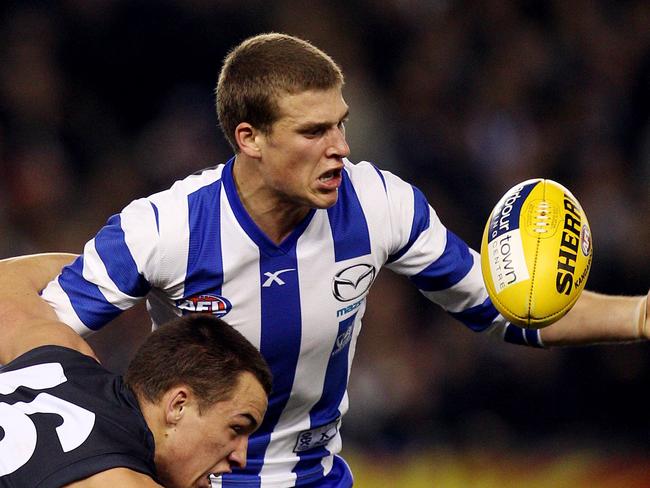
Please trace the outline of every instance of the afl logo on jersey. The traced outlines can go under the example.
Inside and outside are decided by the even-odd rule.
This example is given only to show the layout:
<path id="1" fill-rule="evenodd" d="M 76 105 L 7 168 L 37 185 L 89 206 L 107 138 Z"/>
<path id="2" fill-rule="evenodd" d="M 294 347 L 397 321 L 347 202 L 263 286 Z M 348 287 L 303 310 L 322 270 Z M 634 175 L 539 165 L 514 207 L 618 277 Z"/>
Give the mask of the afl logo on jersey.
<path id="1" fill-rule="evenodd" d="M 369 289 L 375 277 L 376 271 L 374 266 L 367 264 L 358 264 L 339 271 L 335 276 L 333 280 L 333 294 L 337 300 L 345 302 L 353 300 L 358 298 L 365 294 Z"/>
<path id="2" fill-rule="evenodd" d="M 210 313 L 218 317 L 221 317 L 227 314 L 232 308 L 231 303 L 225 298 L 220 296 L 206 294 L 187 298 L 177 301 L 177 307 L 186 312 Z"/>

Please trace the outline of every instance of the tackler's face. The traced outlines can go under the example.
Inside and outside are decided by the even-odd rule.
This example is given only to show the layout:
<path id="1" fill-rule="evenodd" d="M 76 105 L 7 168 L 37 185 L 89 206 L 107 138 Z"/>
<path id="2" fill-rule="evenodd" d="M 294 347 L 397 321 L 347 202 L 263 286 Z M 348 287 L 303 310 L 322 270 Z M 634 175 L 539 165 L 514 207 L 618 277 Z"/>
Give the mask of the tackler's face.
<path id="1" fill-rule="evenodd" d="M 325 90 L 309 90 L 294 94 L 282 94 L 277 101 L 279 117 L 274 123 L 269 134 L 259 134 L 258 139 L 262 156 L 260 170 L 267 189 L 274 193 L 279 201 L 307 208 L 329 208 L 337 202 L 338 190 L 342 181 L 343 159 L 349 155 L 350 150 L 346 140 L 344 123 L 348 115 L 348 107 L 342 96 L 341 86 Z"/>
<path id="2" fill-rule="evenodd" d="M 245 467 L 248 442 L 249 437 L 260 425 L 267 407 L 267 396 L 262 386 L 251 373 L 243 371 L 231 396 L 226 400 L 217 402 L 208 408 L 199 409 L 197 402 L 188 402 L 182 415 L 174 429 L 168 432 L 168 436 L 174 436 L 167 444 L 167 451 L 163 460 L 156 462 L 160 480 L 166 488 L 207 488 L 211 486 L 209 476 L 229 473 L 232 469 Z"/>

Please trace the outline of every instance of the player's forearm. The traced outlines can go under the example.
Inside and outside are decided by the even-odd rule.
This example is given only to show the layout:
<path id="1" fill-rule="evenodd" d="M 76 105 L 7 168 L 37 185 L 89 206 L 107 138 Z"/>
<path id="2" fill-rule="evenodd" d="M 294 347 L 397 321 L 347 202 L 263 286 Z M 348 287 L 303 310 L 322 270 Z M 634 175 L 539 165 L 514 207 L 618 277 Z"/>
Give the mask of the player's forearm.
<path id="1" fill-rule="evenodd" d="M 50 306 L 40 298 L 39 293 L 44 287 L 60 273 L 62 267 L 72 262 L 76 256 L 72 254 L 62 253 L 45 253 L 0 260 L 0 311 L 3 302 L 19 305 L 36 317 L 56 319 L 56 315 Z"/>
<path id="2" fill-rule="evenodd" d="M 60 272 L 61 268 L 73 260 L 75 256 L 70 254 L 43 254 L 0 260 L 0 337 L 0 363 L 6 363 L 33 348 L 41 345 L 54 344 L 71 348 L 94 357 L 94 353 L 85 341 L 68 326 L 58 321 L 53 309 L 39 297 L 39 291 Z"/>
<path id="3" fill-rule="evenodd" d="M 588 291 L 584 291 L 572 309 L 560 320 L 540 332 L 545 345 L 549 346 L 625 342 L 647 339 L 650 333 L 647 314 L 647 296 L 628 297 L 603 295 Z"/>
<path id="4" fill-rule="evenodd" d="M 26 314 L 21 311 L 11 311 L 5 306 L 2 311 L 2 325 L 0 329 L 2 337 L 0 344 L 0 364 L 5 364 L 34 348 L 47 345 L 56 345 L 73 349 L 98 360 L 97 356 L 87 342 L 70 327 L 56 320 L 42 319 L 36 318 L 32 315 Z"/>
<path id="5" fill-rule="evenodd" d="M 0 260 L 0 268 L 3 273 L 8 272 L 13 273 L 14 276 L 20 279 L 18 284 L 23 284 L 34 290 L 39 291 L 43 289 L 47 284 L 59 274 L 64 266 L 70 264 L 78 256 L 70 253 L 42 253 L 15 257 Z M 1 280 L 3 275 L 0 275 Z"/>

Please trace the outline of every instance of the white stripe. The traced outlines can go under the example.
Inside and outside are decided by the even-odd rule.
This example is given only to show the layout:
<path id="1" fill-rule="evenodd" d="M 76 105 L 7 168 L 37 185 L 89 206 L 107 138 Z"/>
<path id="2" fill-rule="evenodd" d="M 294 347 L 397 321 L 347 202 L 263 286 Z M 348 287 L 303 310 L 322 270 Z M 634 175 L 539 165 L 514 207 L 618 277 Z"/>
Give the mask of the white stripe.
<path id="1" fill-rule="evenodd" d="M 382 172 L 385 179 L 388 195 L 388 206 L 384 209 L 385 215 L 379 217 L 385 219 L 386 214 L 390 216 L 388 224 L 380 222 L 376 223 L 381 227 L 385 227 L 386 237 L 387 242 L 383 244 L 387 247 L 388 254 L 393 254 L 401 250 L 409 241 L 415 206 L 415 198 L 412 186 L 406 183 L 398 177 L 390 173 Z"/>
<path id="2" fill-rule="evenodd" d="M 490 338 L 495 338 L 500 341 L 504 341 L 506 329 L 509 323 L 500 313 L 493 321 L 489 327 L 482 331 L 482 333 L 487 334 Z"/>
<path id="3" fill-rule="evenodd" d="M 259 249 L 251 240 L 238 223 L 228 201 L 226 193 L 223 189 L 220 197 L 221 209 L 221 246 L 224 280 L 222 288 L 222 296 L 228 299 L 232 304 L 236 304 L 229 314 L 225 315 L 224 320 L 234 327 L 260 350 L 261 344 L 261 289 L 259 259 Z"/>
<path id="4" fill-rule="evenodd" d="M 43 290 L 42 297 L 54 310 L 59 320 L 65 323 L 82 336 L 87 336 L 95 332 L 86 326 L 80 319 L 73 308 L 69 298 L 60 285 L 57 277 Z"/>
<path id="5" fill-rule="evenodd" d="M 147 270 L 155 267 L 157 263 L 157 257 L 156 250 L 159 242 L 159 238 L 154 211 L 149 200 L 145 199 L 140 199 L 133 202 L 124 209 L 121 215 L 121 226 L 125 236 L 125 242 L 136 264 L 138 272 L 144 276 L 149 282 L 147 275 Z"/>
<path id="6" fill-rule="evenodd" d="M 175 184 L 167 194 L 161 193 L 149 198 L 155 204 L 158 210 L 159 232 L 160 236 L 158 250 L 158 263 L 152 263 L 151 269 L 145 270 L 145 275 L 152 284 L 162 289 L 174 300 L 179 299 L 183 296 L 189 243 L 189 225 L 187 195 L 179 184 Z"/>
<path id="7" fill-rule="evenodd" d="M 408 276 L 412 276 L 417 274 L 437 260 L 444 252 L 447 241 L 447 233 L 446 229 L 437 216 L 434 211 L 430 207 L 430 224 L 428 228 L 420 234 L 408 251 L 395 262 L 387 264 L 386 267 L 400 274 Z"/>
<path id="8" fill-rule="evenodd" d="M 425 296 L 433 302 L 439 305 L 449 312 L 459 312 L 481 304 L 489 297 L 484 286 L 480 262 L 480 256 L 475 250 L 469 249 L 474 261 L 472 268 L 467 275 L 456 284 L 450 288 L 442 291 L 422 292 Z"/>
<path id="9" fill-rule="evenodd" d="M 326 476 L 330 473 L 333 467 L 334 459 L 334 457 L 335 456 L 331 455 L 326 457 L 322 459 L 321 465 L 323 468 L 323 475 Z M 338 439 L 340 444 L 340 435 L 337 435 L 335 439 Z"/>

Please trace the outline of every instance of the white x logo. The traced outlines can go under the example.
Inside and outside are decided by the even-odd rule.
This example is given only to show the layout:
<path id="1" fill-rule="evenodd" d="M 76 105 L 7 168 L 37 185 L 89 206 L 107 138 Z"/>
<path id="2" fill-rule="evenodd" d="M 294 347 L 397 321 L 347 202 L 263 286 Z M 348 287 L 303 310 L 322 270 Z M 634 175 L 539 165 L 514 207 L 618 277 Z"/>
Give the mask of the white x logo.
<path id="1" fill-rule="evenodd" d="M 281 274 L 290 271 L 294 271 L 294 268 L 290 268 L 288 269 L 284 269 L 277 271 L 273 273 L 269 272 L 265 272 L 264 275 L 268 278 L 262 285 L 262 287 L 270 287 L 274 282 L 281 286 L 286 284 L 279 276 Z"/>

